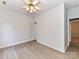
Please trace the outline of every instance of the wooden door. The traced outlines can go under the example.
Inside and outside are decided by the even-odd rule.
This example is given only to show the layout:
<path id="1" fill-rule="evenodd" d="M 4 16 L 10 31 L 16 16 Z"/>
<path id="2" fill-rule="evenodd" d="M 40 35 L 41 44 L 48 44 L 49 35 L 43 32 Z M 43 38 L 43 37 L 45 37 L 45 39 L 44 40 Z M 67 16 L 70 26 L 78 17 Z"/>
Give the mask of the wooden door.
<path id="1" fill-rule="evenodd" d="M 74 21 L 72 22 L 71 23 L 71 41 L 72 45 L 74 45 L 79 46 L 79 21 Z"/>

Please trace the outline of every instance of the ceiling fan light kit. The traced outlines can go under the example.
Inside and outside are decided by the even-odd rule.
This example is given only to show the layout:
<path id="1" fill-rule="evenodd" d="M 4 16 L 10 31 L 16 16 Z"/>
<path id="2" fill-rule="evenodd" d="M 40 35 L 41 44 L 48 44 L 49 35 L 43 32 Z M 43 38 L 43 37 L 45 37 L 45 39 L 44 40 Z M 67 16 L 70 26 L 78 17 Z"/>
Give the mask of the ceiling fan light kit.
<path id="1" fill-rule="evenodd" d="M 40 3 L 38 2 L 33 0 L 29 0 L 29 1 L 24 0 L 25 4 L 27 5 L 22 8 L 24 8 L 31 13 L 33 13 L 39 11 L 40 9 L 37 5 Z"/>

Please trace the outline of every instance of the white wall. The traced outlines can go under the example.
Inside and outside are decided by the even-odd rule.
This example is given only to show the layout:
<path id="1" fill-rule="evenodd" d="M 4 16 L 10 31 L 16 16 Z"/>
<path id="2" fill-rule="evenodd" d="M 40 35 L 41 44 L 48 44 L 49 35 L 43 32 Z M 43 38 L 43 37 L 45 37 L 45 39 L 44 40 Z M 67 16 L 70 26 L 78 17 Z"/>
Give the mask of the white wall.
<path id="1" fill-rule="evenodd" d="M 64 47 L 65 51 L 66 51 L 69 45 L 69 38 L 70 40 L 69 35 L 69 21 L 67 15 L 68 10 L 66 4 L 64 4 L 64 40 L 65 46 Z"/>
<path id="2" fill-rule="evenodd" d="M 69 9 L 68 10 L 68 18 L 70 19 L 75 18 L 79 18 L 79 6 L 76 6 L 76 7 Z"/>
<path id="3" fill-rule="evenodd" d="M 32 40 L 32 18 L 30 16 L 18 14 L 19 13 L 12 12 L 5 9 L 0 8 L 0 48 L 2 48 L 13 45 L 23 42 L 26 42 Z"/>
<path id="4" fill-rule="evenodd" d="M 37 34 L 36 37 L 37 35 L 38 42 L 39 42 L 50 47 L 62 52 L 65 52 L 67 41 L 64 40 L 68 37 L 64 37 L 66 36 L 64 27 L 67 26 L 64 19 L 65 19 L 64 16 L 65 16 L 64 11 L 65 11 L 64 4 L 61 4 L 61 5 L 49 11 L 41 13 L 38 17 L 39 18 L 34 17 L 36 18 L 34 19 L 38 19 L 37 30 L 35 33 Z M 32 25 L 33 21 L 33 20 L 30 16 L 26 15 L 23 15 L 19 14 L 6 10 L 5 10 L 1 8 L 0 9 L 0 48 L 7 47 L 5 46 L 9 46 L 22 42 L 26 42 L 32 40 L 33 36 L 32 38 L 32 34 L 34 34 L 33 30 L 32 32 L 33 26 L 32 27 L 33 23 Z"/>
<path id="5" fill-rule="evenodd" d="M 43 12 L 39 17 L 38 15 L 39 18 L 37 26 L 37 36 L 38 42 L 39 42 L 50 47 L 62 52 L 65 52 L 64 47 L 64 4 L 61 4 L 61 5 L 49 11 L 45 12 Z"/>

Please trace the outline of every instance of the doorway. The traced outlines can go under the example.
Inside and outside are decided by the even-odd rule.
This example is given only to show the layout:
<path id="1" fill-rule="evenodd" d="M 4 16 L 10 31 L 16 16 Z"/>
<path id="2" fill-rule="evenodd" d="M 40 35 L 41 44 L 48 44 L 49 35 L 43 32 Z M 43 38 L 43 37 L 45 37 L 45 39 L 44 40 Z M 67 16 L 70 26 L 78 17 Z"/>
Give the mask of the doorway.
<path id="1" fill-rule="evenodd" d="M 77 46 L 79 46 L 79 18 L 74 18 L 76 19 L 70 19 L 70 23 L 69 21 L 70 25 L 69 29 L 70 27 L 70 34 L 71 38 L 70 41 L 70 45 Z"/>

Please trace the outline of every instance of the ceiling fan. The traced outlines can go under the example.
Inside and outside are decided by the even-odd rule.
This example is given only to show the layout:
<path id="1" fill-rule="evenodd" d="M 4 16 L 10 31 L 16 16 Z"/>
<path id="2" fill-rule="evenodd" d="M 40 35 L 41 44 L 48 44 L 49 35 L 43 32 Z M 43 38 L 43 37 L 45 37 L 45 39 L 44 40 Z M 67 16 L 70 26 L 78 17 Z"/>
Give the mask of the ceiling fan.
<path id="1" fill-rule="evenodd" d="M 33 13 L 39 11 L 41 9 L 37 6 L 40 4 L 40 1 L 36 0 L 24 0 L 25 5 L 26 4 L 23 8 L 24 8 L 31 13 Z"/>

